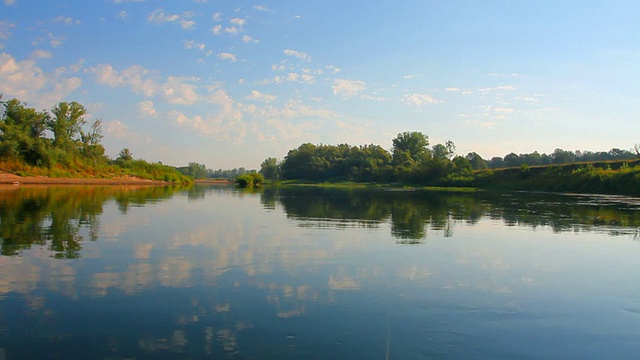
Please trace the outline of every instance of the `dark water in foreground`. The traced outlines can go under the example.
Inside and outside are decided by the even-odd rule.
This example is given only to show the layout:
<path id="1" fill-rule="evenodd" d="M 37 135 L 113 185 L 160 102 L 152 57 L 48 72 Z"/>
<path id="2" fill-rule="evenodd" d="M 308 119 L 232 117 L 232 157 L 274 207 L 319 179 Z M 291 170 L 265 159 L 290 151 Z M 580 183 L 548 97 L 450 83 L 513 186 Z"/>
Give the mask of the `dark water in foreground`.
<path id="1" fill-rule="evenodd" d="M 640 199 L 616 197 L 527 194 L 452 194 L 394 191 L 303 189 L 267 189 L 260 193 L 241 192 L 229 187 L 212 186 L 189 189 L 97 187 L 0 187 L 0 359 L 202 359 L 273 359 L 578 358 L 640 358 Z"/>

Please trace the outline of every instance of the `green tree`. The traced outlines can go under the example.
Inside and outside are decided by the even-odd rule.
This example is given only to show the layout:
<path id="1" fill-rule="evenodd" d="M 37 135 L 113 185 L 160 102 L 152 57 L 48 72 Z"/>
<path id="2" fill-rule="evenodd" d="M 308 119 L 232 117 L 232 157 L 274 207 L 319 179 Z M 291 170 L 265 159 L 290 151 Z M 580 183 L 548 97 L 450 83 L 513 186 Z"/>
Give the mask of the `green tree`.
<path id="1" fill-rule="evenodd" d="M 182 172 L 186 175 L 190 176 L 195 179 L 203 179 L 207 177 L 207 170 L 205 165 L 194 162 L 189 162 L 188 166 L 184 172 Z"/>
<path id="2" fill-rule="evenodd" d="M 264 181 L 264 177 L 260 174 L 255 172 L 250 172 L 252 173 L 247 173 L 240 176 L 236 179 L 236 183 L 238 187 L 245 188 L 251 188 L 263 186 L 262 185 Z"/>
<path id="3" fill-rule="evenodd" d="M 118 158 L 115 160 L 122 161 L 129 161 L 133 160 L 133 156 L 129 149 L 127 148 L 123 148 L 119 153 Z"/>
<path id="4" fill-rule="evenodd" d="M 84 116 L 87 112 L 84 106 L 74 101 L 70 103 L 64 102 L 60 103 L 52 109 L 52 113 L 53 117 L 48 118 L 46 122 L 47 129 L 53 132 L 55 146 L 64 150 L 70 150 L 73 141 L 79 140 L 82 128 L 86 123 Z"/>
<path id="5" fill-rule="evenodd" d="M 88 158 L 96 160 L 104 157 L 105 148 L 100 144 L 103 137 L 102 130 L 102 120 L 97 118 L 92 124 L 88 132 L 84 132 L 83 129 L 80 129 L 80 138 L 82 146 L 81 150 L 83 155 Z"/>
<path id="6" fill-rule="evenodd" d="M 3 103 L 4 107 L 4 113 L 0 121 L 0 156 L 11 158 L 18 161 L 23 161 L 31 165 L 50 165 L 49 141 L 44 138 L 45 125 L 48 120 L 49 116 L 46 112 L 39 112 L 32 108 L 28 108 L 25 104 L 16 99 L 12 99 Z"/>
<path id="7" fill-rule="evenodd" d="M 265 159 L 261 164 L 261 168 L 259 173 L 263 175 L 265 179 L 269 180 L 276 181 L 280 178 L 280 166 L 277 159 L 272 157 Z"/>
<path id="8" fill-rule="evenodd" d="M 469 152 L 465 157 L 470 163 L 473 169 L 477 170 L 480 169 L 484 169 L 488 168 L 488 162 L 485 160 L 478 154 L 474 152 Z"/>
<path id="9" fill-rule="evenodd" d="M 429 154 L 428 148 L 429 144 L 428 136 L 420 132 L 414 131 L 412 132 L 407 132 L 399 133 L 392 141 L 393 145 L 392 149 L 393 157 L 393 162 L 397 165 L 413 164 L 417 164 L 428 158 Z M 409 158 L 413 161 L 408 161 Z"/>
<path id="10" fill-rule="evenodd" d="M 441 159 L 442 160 L 446 159 L 450 160 L 455 154 L 455 149 L 456 149 L 455 145 L 452 141 L 448 141 L 444 144 L 437 144 L 433 146 L 432 150 L 432 154 L 433 158 Z"/>

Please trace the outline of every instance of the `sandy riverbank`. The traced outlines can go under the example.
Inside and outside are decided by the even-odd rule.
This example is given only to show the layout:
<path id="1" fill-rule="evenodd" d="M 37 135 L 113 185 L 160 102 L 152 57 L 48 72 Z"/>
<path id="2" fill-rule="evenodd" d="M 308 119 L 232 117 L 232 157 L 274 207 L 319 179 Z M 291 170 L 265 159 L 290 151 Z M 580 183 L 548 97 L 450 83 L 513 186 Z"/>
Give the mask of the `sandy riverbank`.
<path id="1" fill-rule="evenodd" d="M 163 181 L 158 181 L 150 180 L 127 176 L 109 179 L 95 178 L 54 178 L 42 176 L 20 176 L 8 173 L 0 173 L 0 184 L 6 184 L 19 185 L 23 184 L 46 185 L 169 185 L 170 183 Z"/>

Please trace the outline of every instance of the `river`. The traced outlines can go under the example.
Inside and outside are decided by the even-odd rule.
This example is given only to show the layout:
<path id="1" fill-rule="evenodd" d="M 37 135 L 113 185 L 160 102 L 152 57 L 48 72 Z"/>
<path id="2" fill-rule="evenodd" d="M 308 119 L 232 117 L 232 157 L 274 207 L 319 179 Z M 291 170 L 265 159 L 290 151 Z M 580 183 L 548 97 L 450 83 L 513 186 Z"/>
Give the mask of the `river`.
<path id="1" fill-rule="evenodd" d="M 0 359 L 203 359 L 297 359 L 556 358 L 639 358 L 640 352 L 640 198 L 608 196 L 517 193 L 457 193 L 368 189 L 272 188 L 251 192 L 220 185 L 191 187 L 7 186 L 0 189 Z"/>

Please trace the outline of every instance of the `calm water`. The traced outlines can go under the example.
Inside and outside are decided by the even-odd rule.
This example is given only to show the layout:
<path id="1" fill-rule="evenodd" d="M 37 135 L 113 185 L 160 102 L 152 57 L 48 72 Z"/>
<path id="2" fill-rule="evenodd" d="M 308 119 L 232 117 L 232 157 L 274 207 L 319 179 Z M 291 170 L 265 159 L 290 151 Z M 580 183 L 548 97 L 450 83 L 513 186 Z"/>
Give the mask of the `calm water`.
<path id="1" fill-rule="evenodd" d="M 395 191 L 303 189 L 269 189 L 255 193 L 237 191 L 231 187 L 213 186 L 186 190 L 177 188 L 77 187 L 0 187 L 0 359 L 152 359 L 272 359 L 581 358 L 639 358 L 640 354 L 640 200 L 632 198 L 530 194 L 453 194 Z"/>

